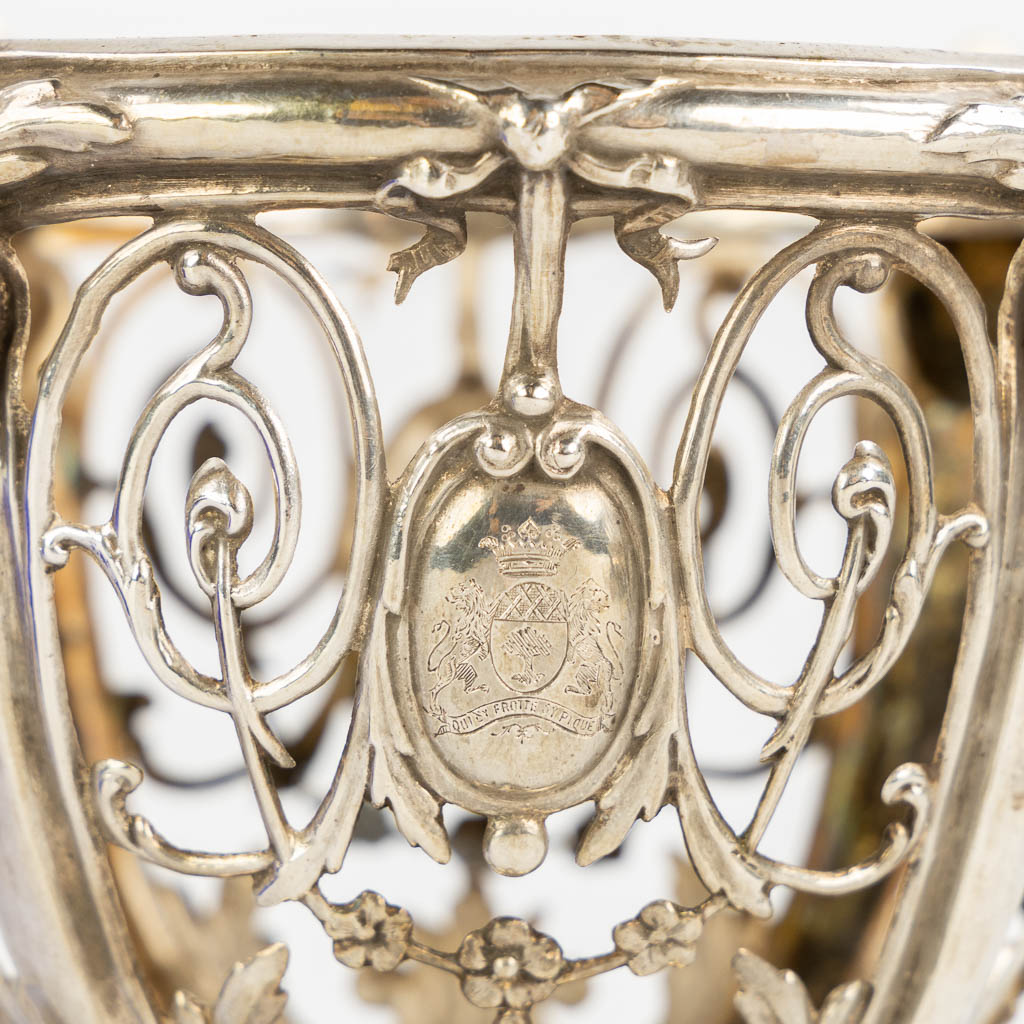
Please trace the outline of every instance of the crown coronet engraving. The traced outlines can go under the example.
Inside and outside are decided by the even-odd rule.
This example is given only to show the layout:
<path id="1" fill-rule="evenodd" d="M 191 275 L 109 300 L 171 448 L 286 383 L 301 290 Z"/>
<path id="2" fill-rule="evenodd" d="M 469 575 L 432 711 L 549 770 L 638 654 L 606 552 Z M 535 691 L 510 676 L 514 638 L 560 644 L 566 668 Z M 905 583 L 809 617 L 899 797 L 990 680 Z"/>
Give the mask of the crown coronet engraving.
<path id="1" fill-rule="evenodd" d="M 556 523 L 542 528 L 529 516 L 517 529 L 508 524 L 503 524 L 500 531 L 500 539 L 490 536 L 482 538 L 479 542 L 480 547 L 491 551 L 494 555 L 501 573 L 509 577 L 548 577 L 556 575 L 565 552 L 580 545 L 578 539 L 567 534 Z"/>

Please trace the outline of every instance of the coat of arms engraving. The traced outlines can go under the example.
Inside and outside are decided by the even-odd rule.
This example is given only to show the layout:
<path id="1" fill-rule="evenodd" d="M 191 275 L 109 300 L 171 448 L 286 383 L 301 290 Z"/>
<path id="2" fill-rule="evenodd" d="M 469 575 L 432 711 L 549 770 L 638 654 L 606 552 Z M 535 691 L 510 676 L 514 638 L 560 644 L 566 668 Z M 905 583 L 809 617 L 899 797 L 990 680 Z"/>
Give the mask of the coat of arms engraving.
<path id="1" fill-rule="evenodd" d="M 433 677 L 426 710 L 438 723 L 437 734 L 474 732 L 505 718 L 532 718 L 534 727 L 524 735 L 543 730 L 545 722 L 581 736 L 612 730 L 615 714 L 615 686 L 624 674 L 616 643 L 623 636 L 620 625 L 606 618 L 611 604 L 608 592 L 590 576 L 568 593 L 556 584 L 564 556 L 580 543 L 556 524 L 541 527 L 530 516 L 516 528 L 504 523 L 499 538 L 485 535 L 478 544 L 493 553 L 501 575 L 516 582 L 491 600 L 474 578 L 462 580 L 445 594 L 443 617 L 434 625 L 426 669 Z M 444 692 L 455 683 L 467 694 L 487 692 L 493 698 L 457 715 L 444 702 Z"/>

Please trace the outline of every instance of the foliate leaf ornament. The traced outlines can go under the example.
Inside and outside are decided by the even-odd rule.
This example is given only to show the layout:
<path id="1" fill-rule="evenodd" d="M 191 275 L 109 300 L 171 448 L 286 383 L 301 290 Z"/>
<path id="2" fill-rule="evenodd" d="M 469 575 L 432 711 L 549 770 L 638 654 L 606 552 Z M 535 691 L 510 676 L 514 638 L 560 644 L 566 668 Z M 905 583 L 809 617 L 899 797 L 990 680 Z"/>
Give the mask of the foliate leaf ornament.
<path id="1" fill-rule="evenodd" d="M 739 988 L 735 1000 L 735 1006 L 747 1024 L 857 1024 L 863 1017 L 872 993 L 871 985 L 862 981 L 855 981 L 838 987 L 831 992 L 819 1012 L 814 1007 L 800 978 L 792 970 L 779 970 L 750 951 L 741 949 L 733 959 L 733 967 L 738 979 Z"/>
<path id="2" fill-rule="evenodd" d="M 926 140 L 926 147 L 932 151 L 961 155 L 969 163 L 992 162 L 996 169 L 993 176 L 1004 185 L 1016 189 L 1024 189 L 1024 94 L 1002 102 L 978 102 L 959 108 L 943 119 Z"/>
<path id="3" fill-rule="evenodd" d="M 284 944 L 279 943 L 268 947 L 246 961 L 236 964 L 226 980 L 215 1005 L 207 1009 L 191 995 L 178 991 L 174 1001 L 174 1024 L 273 1024 L 282 1017 L 287 998 L 280 987 L 288 962 L 288 950 Z"/>
<path id="4" fill-rule="evenodd" d="M 288 951 L 285 945 L 278 943 L 265 949 L 246 962 L 237 964 L 226 981 L 212 1015 L 212 1024 L 273 1024 L 283 1012 L 287 998 L 280 987 L 288 962 Z"/>
<path id="5" fill-rule="evenodd" d="M 132 134 L 131 127 L 123 116 L 99 105 L 75 102 L 61 99 L 57 82 L 51 79 L 18 83 L 0 90 L 0 184 L 15 182 L 35 175 L 49 166 L 49 160 L 38 152 L 48 150 L 81 152 L 96 144 L 106 145 L 126 141 Z"/>
<path id="6" fill-rule="evenodd" d="M 372 669 L 367 700 L 370 706 L 369 744 L 373 752 L 372 773 L 368 792 L 375 807 L 390 806 L 399 830 L 411 844 L 420 847 L 438 862 L 446 863 L 451 857 L 450 843 L 443 825 L 441 803 L 420 784 L 413 767 L 415 750 L 406 733 L 392 691 L 385 653 L 379 644 L 371 644 L 369 654 Z M 378 608 L 377 617 L 383 619 L 385 611 Z M 382 636 L 384 631 L 378 628 L 377 635 Z"/>

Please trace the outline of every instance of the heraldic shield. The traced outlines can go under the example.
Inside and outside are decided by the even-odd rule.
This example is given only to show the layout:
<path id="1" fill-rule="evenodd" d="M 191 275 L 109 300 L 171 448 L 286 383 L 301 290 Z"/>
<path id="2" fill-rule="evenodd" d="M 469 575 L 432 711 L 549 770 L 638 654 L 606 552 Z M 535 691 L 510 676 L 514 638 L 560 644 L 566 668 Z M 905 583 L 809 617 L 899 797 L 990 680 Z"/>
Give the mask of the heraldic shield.
<path id="1" fill-rule="evenodd" d="M 483 587 L 476 578 L 463 579 L 446 593 L 441 618 L 432 627 L 433 643 L 427 658 L 428 677 L 433 680 L 426 708 L 436 722 L 435 735 L 466 734 L 497 725 L 500 734 L 511 733 L 519 743 L 551 727 L 582 737 L 612 730 L 623 669 L 619 653 L 623 630 L 616 621 L 606 621 L 611 596 L 594 578 L 589 576 L 563 587 L 562 558 L 581 544 L 555 522 L 540 526 L 531 515 L 515 527 L 505 522 L 498 538 L 487 534 L 475 545 L 492 553 L 502 581 L 517 580 L 503 591 Z"/>
<path id="2" fill-rule="evenodd" d="M 495 670 L 505 684 L 518 692 L 531 693 L 540 691 L 553 682 L 565 662 L 568 648 L 568 629 L 565 594 L 545 584 L 530 581 L 518 583 L 499 597 L 491 623 L 490 636 L 490 657 Z"/>

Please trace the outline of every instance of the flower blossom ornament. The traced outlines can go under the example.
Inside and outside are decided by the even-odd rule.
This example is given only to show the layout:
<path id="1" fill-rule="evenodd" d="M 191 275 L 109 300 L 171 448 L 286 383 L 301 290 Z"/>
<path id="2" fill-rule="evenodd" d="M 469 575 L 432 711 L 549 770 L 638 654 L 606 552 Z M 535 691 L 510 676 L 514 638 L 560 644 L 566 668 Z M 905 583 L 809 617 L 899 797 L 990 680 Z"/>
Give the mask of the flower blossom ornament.
<path id="1" fill-rule="evenodd" d="M 558 945 L 549 937 L 539 933 L 524 921 L 512 918 L 499 918 L 492 921 L 482 930 L 469 933 L 463 941 L 457 955 L 458 963 L 466 970 L 462 980 L 462 989 L 468 1000 L 477 1006 L 500 1009 L 495 1021 L 501 1024 L 524 1024 L 528 1019 L 526 1010 L 552 993 L 566 964 Z"/>
<path id="2" fill-rule="evenodd" d="M 324 922 L 325 931 L 334 941 L 334 952 L 337 959 L 349 967 L 358 968 L 367 966 L 379 971 L 389 971 L 395 969 L 405 957 L 412 930 L 412 922 L 407 910 L 390 905 L 376 892 L 366 891 L 349 903 L 333 909 Z"/>
<path id="3" fill-rule="evenodd" d="M 628 956 L 627 965 L 633 973 L 641 976 L 654 973 L 668 966 L 688 966 L 696 957 L 696 945 L 703 931 L 703 921 L 701 913 L 685 909 L 668 900 L 659 900 L 646 905 L 637 917 L 616 926 L 613 935 L 616 947 Z"/>

